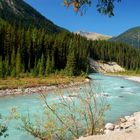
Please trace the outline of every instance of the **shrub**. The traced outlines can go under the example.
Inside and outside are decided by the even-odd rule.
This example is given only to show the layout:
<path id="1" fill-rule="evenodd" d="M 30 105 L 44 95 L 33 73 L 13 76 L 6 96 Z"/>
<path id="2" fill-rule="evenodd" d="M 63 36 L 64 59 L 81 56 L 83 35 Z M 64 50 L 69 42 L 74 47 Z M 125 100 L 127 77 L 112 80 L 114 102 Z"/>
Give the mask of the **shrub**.
<path id="1" fill-rule="evenodd" d="M 109 109 L 109 105 L 107 103 L 105 98 L 102 94 L 95 92 L 97 90 L 91 88 L 91 85 L 87 85 L 86 87 L 79 88 L 79 87 L 74 89 L 73 87 L 62 92 L 60 90 L 55 92 L 55 96 L 57 97 L 57 100 L 50 102 L 48 99 L 48 93 L 47 95 L 41 94 L 42 100 L 44 103 L 44 116 L 43 118 L 38 116 L 36 119 L 31 119 L 28 114 L 28 116 L 21 116 L 22 124 L 20 127 L 20 129 L 27 132 L 35 137 L 41 139 L 39 140 L 58 139 L 76 139 L 80 137 L 81 136 L 86 136 L 93 135 L 99 133 L 100 133 L 100 129 L 104 126 L 104 116 L 105 112 Z"/>

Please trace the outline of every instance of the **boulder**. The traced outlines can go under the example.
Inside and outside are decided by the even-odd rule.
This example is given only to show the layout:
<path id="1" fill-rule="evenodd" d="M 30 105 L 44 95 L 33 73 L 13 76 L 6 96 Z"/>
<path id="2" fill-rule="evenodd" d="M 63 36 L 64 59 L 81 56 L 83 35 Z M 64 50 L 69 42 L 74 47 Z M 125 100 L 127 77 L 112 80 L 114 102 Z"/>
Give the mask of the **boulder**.
<path id="1" fill-rule="evenodd" d="M 134 126 L 134 122 L 125 122 L 127 123 L 123 123 L 120 125 L 121 129 L 127 129 L 133 126 Z"/>
<path id="2" fill-rule="evenodd" d="M 90 82 L 90 80 L 91 79 L 87 78 L 86 77 L 85 82 Z"/>
<path id="3" fill-rule="evenodd" d="M 124 118 L 120 118 L 120 122 L 123 123 L 127 122 L 128 121 Z"/>
<path id="4" fill-rule="evenodd" d="M 111 123 L 107 123 L 105 126 L 105 129 L 108 130 L 114 130 L 115 126 L 115 125 Z"/>

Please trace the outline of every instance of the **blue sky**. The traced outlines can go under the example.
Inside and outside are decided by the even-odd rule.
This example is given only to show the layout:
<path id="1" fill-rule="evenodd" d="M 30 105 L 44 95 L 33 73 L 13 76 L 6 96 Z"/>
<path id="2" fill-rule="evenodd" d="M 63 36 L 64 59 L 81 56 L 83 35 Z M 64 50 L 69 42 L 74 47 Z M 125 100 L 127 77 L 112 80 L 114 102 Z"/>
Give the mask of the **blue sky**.
<path id="1" fill-rule="evenodd" d="M 25 1 L 36 9 L 43 15 L 52 21 L 56 24 L 67 29 L 71 31 L 76 31 L 80 30 L 84 31 L 95 32 L 110 35 L 115 36 L 125 31 L 130 28 L 137 26 L 140 26 L 140 0 L 122 0 L 122 2 L 116 4 L 114 14 L 115 12 L 115 16 L 110 18 L 106 16 L 104 16 L 100 14 L 96 11 L 95 5 L 87 9 L 86 13 L 83 17 L 78 14 L 74 13 L 72 9 L 68 7 L 68 9 L 63 6 L 63 0 L 25 0 Z M 97 0 L 93 0 L 94 3 Z"/>

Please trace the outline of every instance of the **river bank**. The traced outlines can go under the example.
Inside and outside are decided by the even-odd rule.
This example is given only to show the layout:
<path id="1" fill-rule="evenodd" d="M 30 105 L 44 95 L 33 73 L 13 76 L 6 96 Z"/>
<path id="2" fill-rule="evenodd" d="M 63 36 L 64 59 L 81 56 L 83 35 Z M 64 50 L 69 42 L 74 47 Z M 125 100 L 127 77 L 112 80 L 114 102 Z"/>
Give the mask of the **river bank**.
<path id="1" fill-rule="evenodd" d="M 137 82 L 140 82 L 140 75 L 135 76 L 131 75 L 126 75 L 122 74 L 124 75 L 118 74 L 114 74 L 116 73 L 112 74 L 114 73 L 106 73 L 108 74 L 104 74 L 108 76 L 113 76 L 120 77 L 125 79 L 130 80 Z"/>
<path id="2" fill-rule="evenodd" d="M 100 135 L 91 136 L 83 138 L 82 137 L 78 140 L 139 140 L 140 138 L 140 112 L 137 112 L 132 115 L 130 116 L 125 116 L 124 118 L 120 118 L 118 122 L 115 124 L 109 123 L 105 125 L 104 133 L 106 134 Z"/>
<path id="3" fill-rule="evenodd" d="M 119 119 L 117 122 L 113 123 L 108 123 L 106 124 L 104 129 L 102 130 L 104 134 L 102 135 L 97 135 L 86 137 L 82 137 L 78 140 L 139 140 L 140 138 L 140 112 L 136 112 L 130 116 L 124 116 L 124 117 Z M 140 82 L 140 76 L 135 76 L 119 75 L 110 74 L 106 74 L 104 75 L 113 76 L 120 77 L 125 79 L 130 80 L 137 82 Z"/>
<path id="4" fill-rule="evenodd" d="M 137 82 L 140 82 L 140 76 L 123 76 L 125 79 L 130 80 Z"/>
<path id="5" fill-rule="evenodd" d="M 106 119 L 108 120 L 105 122 L 116 122 L 117 119 L 121 117 L 134 112 L 139 111 L 140 105 L 139 101 L 140 93 L 139 95 L 140 88 L 139 84 L 135 82 L 131 82 L 122 78 L 119 78 L 111 76 L 105 76 L 101 74 L 90 74 L 92 75 L 88 75 L 94 80 L 93 86 L 99 86 L 104 87 L 104 92 L 107 96 L 106 95 L 107 99 L 112 107 L 111 112 L 108 113 Z M 6 114 L 6 110 L 7 110 L 12 106 L 19 106 L 21 109 L 21 113 L 24 113 L 26 106 L 29 107 L 32 112 L 36 112 L 36 109 L 40 103 L 40 100 L 37 99 L 39 98 L 33 95 L 35 94 L 31 94 L 28 96 L 10 96 L 10 98 L 5 97 L 0 98 L 1 102 L 0 103 L 1 108 L 1 112 L 5 112 L 2 114 Z M 10 128 L 9 129 L 12 134 L 10 138 L 8 139 L 10 140 L 18 139 L 18 136 L 15 135 L 18 133 L 19 133 L 20 137 L 24 137 L 23 136 L 21 133 L 17 132 L 16 133 L 12 133 L 13 127 L 12 127 Z M 76 89 L 76 90 L 79 89 L 79 86 L 75 87 L 72 86 L 71 89 L 77 88 Z M 53 98 L 53 96 L 51 96 L 47 99 L 51 101 Z M 121 88 L 122 84 L 125 88 Z M 75 90 L 72 94 L 74 93 L 75 96 Z M 30 138 L 26 140 L 31 140 Z M 62 88 L 64 87 L 61 84 Z M 71 81 L 71 83 L 75 83 L 73 82 Z M 84 80 L 82 83 L 84 84 Z M 52 86 L 56 86 L 58 85 L 54 85 Z M 56 98 L 55 98 L 56 100 L 58 99 Z M 93 82 L 92 80 L 91 83 Z M 4 105 L 4 109 L 3 107 Z M 130 105 L 130 109 L 129 107 Z"/>
<path id="6" fill-rule="evenodd" d="M 78 81 L 71 81 L 68 83 L 55 84 L 49 85 L 42 85 L 38 86 L 40 85 L 28 87 L 11 88 L 4 89 L 0 89 L 0 97 L 5 96 L 19 95 L 26 94 L 38 93 L 38 94 L 42 93 L 45 94 L 51 91 L 58 90 L 65 88 L 70 88 L 85 84 L 89 83 L 91 81 L 87 78 L 84 78 L 86 79 L 76 82 Z"/>
<path id="7" fill-rule="evenodd" d="M 35 77 L 26 75 L 19 77 L 9 77 L 2 79 L 0 77 L 0 90 L 3 89 L 12 89 L 21 88 L 36 87 L 43 86 L 56 85 L 69 84 L 73 82 L 80 82 L 84 81 L 86 77 L 84 76 L 78 76 L 74 77 L 76 76 L 70 77 L 72 76 L 66 76 L 58 74 L 56 75 L 57 74 L 53 74 L 47 77 L 42 76 L 38 77 Z"/>

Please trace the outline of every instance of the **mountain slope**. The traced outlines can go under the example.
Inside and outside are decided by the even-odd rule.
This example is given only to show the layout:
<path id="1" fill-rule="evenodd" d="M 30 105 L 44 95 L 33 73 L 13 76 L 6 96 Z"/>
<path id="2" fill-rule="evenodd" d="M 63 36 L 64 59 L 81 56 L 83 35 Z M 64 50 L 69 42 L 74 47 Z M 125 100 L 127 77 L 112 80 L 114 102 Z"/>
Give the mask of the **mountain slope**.
<path id="1" fill-rule="evenodd" d="M 33 8 L 22 0 L 0 0 L 0 17 L 5 20 L 12 24 L 14 24 L 26 27 L 31 27 L 33 26 L 39 29 L 43 29 L 49 33 L 57 33 L 63 31 L 64 29 L 54 24 L 54 23 L 47 19 L 38 12 Z"/>
<path id="2" fill-rule="evenodd" d="M 140 26 L 136 27 L 130 29 L 116 37 L 111 38 L 110 41 L 121 42 L 126 43 L 134 47 L 139 48 L 140 48 Z"/>
<path id="3" fill-rule="evenodd" d="M 87 39 L 96 40 L 109 40 L 107 39 L 111 38 L 111 36 L 100 34 L 93 32 L 86 32 L 82 31 L 79 31 L 75 32 L 75 33 L 87 38 Z"/>

